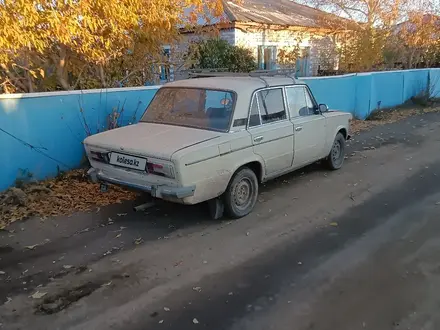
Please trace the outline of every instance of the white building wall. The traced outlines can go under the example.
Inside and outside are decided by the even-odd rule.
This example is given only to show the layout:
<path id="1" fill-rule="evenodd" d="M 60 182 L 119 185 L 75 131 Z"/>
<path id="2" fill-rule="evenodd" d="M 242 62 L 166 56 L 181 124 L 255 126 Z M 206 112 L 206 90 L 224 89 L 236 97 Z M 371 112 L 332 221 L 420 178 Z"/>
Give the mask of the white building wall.
<path id="1" fill-rule="evenodd" d="M 337 54 L 333 52 L 332 59 L 327 58 L 330 51 L 325 53 L 320 50 L 325 49 L 335 49 L 335 42 L 329 37 L 324 35 L 312 34 L 308 32 L 299 32 L 287 30 L 282 30 L 278 31 L 272 30 L 268 30 L 244 31 L 240 29 L 235 29 L 235 45 L 245 47 L 251 49 L 255 57 L 258 58 L 258 46 L 276 46 L 279 54 L 279 50 L 283 49 L 287 51 L 291 51 L 298 47 L 305 55 L 309 57 L 308 63 L 309 67 L 307 71 L 313 76 L 317 75 L 319 66 L 323 69 L 324 63 L 332 62 L 336 62 Z"/>
<path id="2" fill-rule="evenodd" d="M 313 76 L 317 75 L 319 66 L 322 69 L 336 69 L 337 55 L 335 52 L 335 44 L 331 37 L 324 35 L 312 34 L 308 32 L 299 32 L 287 30 L 266 30 L 262 29 L 258 30 L 246 31 L 236 28 L 234 29 L 221 30 L 219 36 L 230 44 L 247 48 L 251 50 L 254 55 L 256 60 L 258 59 L 258 46 L 276 46 L 279 54 L 281 49 L 288 51 L 292 50 L 299 46 L 303 54 L 309 58 L 306 62 L 308 66 L 306 71 Z M 180 58 L 187 53 L 190 43 L 207 39 L 215 35 L 203 35 L 187 34 L 182 36 L 181 40 L 174 48 L 172 52 L 175 62 L 181 62 Z M 294 67 L 296 63 L 292 63 L 288 66 Z"/>

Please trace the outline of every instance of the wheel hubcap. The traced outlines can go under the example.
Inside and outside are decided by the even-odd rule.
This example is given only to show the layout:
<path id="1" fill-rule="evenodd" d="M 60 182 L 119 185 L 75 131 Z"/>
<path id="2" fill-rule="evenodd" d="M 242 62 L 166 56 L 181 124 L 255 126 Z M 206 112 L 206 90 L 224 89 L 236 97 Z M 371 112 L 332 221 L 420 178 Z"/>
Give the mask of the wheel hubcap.
<path id="1" fill-rule="evenodd" d="M 242 209 L 246 209 L 251 202 L 251 199 L 253 191 L 252 185 L 251 181 L 247 178 L 243 178 L 240 182 L 237 183 L 234 189 L 234 203 L 237 208 Z"/>
<path id="2" fill-rule="evenodd" d="M 332 160 L 336 163 L 337 163 L 341 160 L 342 152 L 341 144 L 339 141 L 335 141 L 335 142 L 332 149 Z"/>

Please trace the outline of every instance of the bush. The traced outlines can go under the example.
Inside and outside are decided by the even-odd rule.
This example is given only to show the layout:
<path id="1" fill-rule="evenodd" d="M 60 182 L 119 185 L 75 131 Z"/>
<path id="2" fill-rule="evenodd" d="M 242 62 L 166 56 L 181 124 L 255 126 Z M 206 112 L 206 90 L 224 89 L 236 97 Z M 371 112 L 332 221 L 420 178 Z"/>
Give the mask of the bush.
<path id="1" fill-rule="evenodd" d="M 226 69 L 231 72 L 249 72 L 256 69 L 256 64 L 255 59 L 250 50 L 245 48 L 231 45 L 226 41 L 221 39 L 215 38 L 217 39 L 210 39 L 194 44 L 189 51 L 187 56 L 192 57 L 193 63 L 193 68 L 202 69 Z"/>

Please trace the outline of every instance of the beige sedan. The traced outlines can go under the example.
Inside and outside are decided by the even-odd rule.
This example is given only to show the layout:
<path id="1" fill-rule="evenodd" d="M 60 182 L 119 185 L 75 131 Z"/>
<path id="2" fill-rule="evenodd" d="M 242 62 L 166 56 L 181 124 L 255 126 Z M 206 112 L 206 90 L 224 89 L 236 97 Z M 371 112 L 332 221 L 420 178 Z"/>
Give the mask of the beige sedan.
<path id="1" fill-rule="evenodd" d="M 153 197 L 184 204 L 193 204 L 209 201 L 213 217 L 220 217 L 224 209 L 231 218 L 243 217 L 252 211 L 257 199 L 259 184 L 319 160 L 324 160 L 330 169 L 336 170 L 343 166 L 345 142 L 349 137 L 349 123 L 352 114 L 336 111 L 329 111 L 326 105 L 318 104 L 306 84 L 289 77 L 277 76 L 237 76 L 233 77 L 208 77 L 185 80 L 169 83 L 159 89 L 139 123 L 93 135 L 85 139 L 84 144 L 91 166 L 89 173 L 93 180 L 106 184 L 114 184 L 128 187 L 150 193 Z"/>

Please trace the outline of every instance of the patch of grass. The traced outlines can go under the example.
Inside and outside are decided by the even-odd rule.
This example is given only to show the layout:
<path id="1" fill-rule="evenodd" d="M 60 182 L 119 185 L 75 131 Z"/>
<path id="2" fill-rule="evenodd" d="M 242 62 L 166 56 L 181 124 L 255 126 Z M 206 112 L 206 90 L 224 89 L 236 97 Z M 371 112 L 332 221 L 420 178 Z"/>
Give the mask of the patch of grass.
<path id="1" fill-rule="evenodd" d="M 352 120 L 351 125 L 351 130 L 352 134 L 358 134 L 362 131 L 368 130 L 378 125 L 390 124 L 405 119 L 409 117 L 426 113 L 435 112 L 440 112 L 440 104 L 439 100 L 431 103 L 431 106 L 425 107 L 408 102 L 407 104 L 398 107 L 378 110 L 373 112 L 364 120 L 360 120 L 356 119 Z"/>
<path id="2" fill-rule="evenodd" d="M 436 112 L 440 111 L 440 101 L 433 99 L 429 99 L 429 104 L 430 105 L 424 105 L 427 101 L 417 98 L 408 101 L 403 105 L 391 108 L 386 108 L 378 110 L 375 110 L 364 120 L 369 121 L 384 121 L 386 122 L 391 120 L 392 122 L 412 116 L 421 114 L 429 112 Z"/>
<path id="3" fill-rule="evenodd" d="M 31 172 L 27 169 L 19 169 L 19 173 L 15 181 L 15 187 L 20 188 L 29 183 L 33 178 L 33 173 Z"/>

